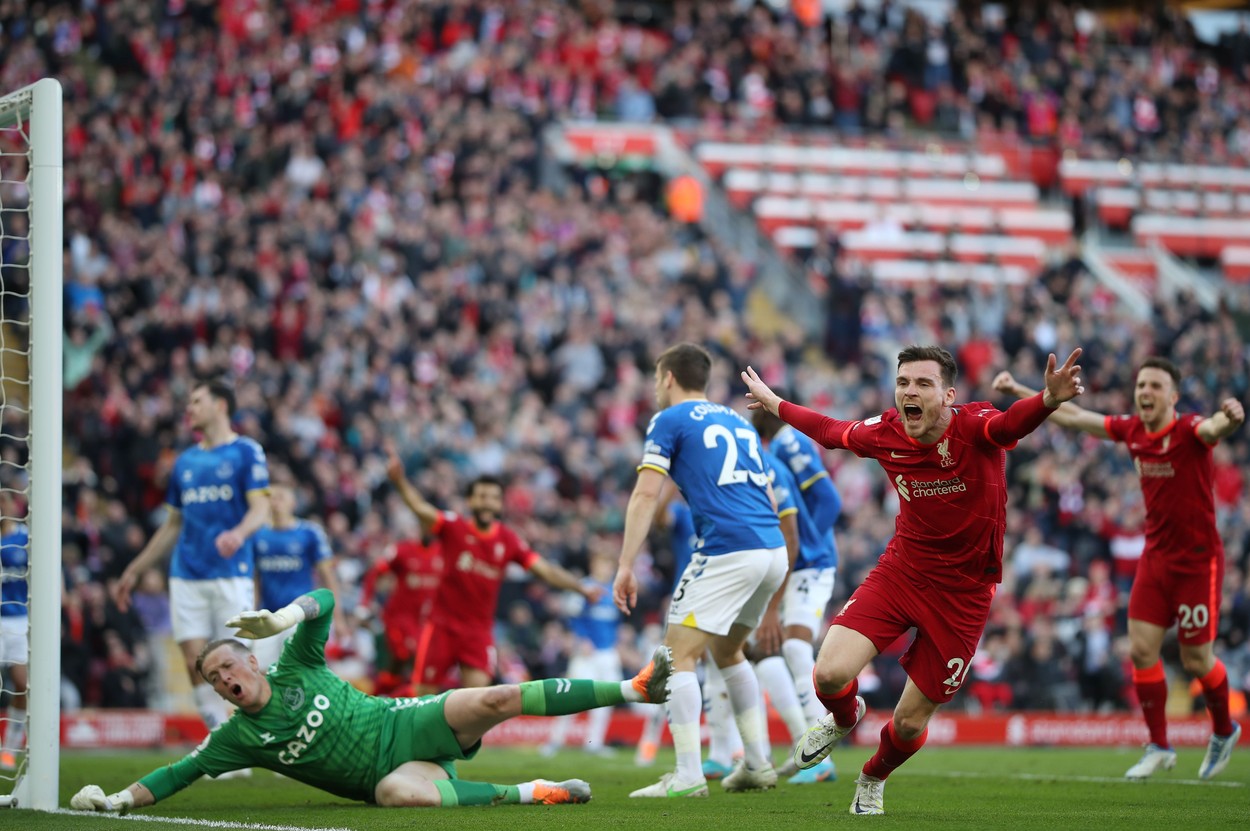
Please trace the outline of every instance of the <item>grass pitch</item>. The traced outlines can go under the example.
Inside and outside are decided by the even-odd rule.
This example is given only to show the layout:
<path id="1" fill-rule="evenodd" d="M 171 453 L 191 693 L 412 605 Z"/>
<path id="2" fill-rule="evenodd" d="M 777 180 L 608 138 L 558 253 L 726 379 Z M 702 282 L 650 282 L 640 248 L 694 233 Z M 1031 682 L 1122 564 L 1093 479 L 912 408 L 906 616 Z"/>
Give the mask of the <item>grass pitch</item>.
<path id="1" fill-rule="evenodd" d="M 508 831 L 571 829 L 638 831 L 764 831 L 837 827 L 1023 829 L 1245 829 L 1250 812 L 1250 747 L 1237 750 L 1228 769 L 1218 779 L 1203 783 L 1196 778 L 1202 749 L 1181 749 L 1177 768 L 1140 784 L 1122 780 L 1123 772 L 1139 757 L 1140 749 L 1080 749 L 926 748 L 890 778 L 885 794 L 886 816 L 852 817 L 848 812 L 858 769 L 872 752 L 864 747 L 840 748 L 832 755 L 839 768 L 839 781 L 799 787 L 783 784 L 769 793 L 727 794 L 714 782 L 710 799 L 630 800 L 628 792 L 651 782 L 672 765 L 672 754 L 663 752 L 653 768 L 634 767 L 632 749 L 622 749 L 612 758 L 590 757 L 572 750 L 544 760 L 531 749 L 486 747 L 477 760 L 461 766 L 461 778 L 510 784 L 541 776 L 548 779 L 584 778 L 591 782 L 594 795 L 589 805 L 442 809 L 385 809 L 350 803 L 258 769 L 251 779 L 197 784 L 164 802 L 121 819 L 100 815 L 0 810 L 0 829 L 40 831 L 162 831 L 187 828 L 300 829 Z M 64 753 L 61 768 L 62 805 L 84 784 L 95 782 L 111 793 L 178 755 L 166 752 L 88 753 Z M 785 750 L 777 746 L 774 755 L 780 760 Z"/>

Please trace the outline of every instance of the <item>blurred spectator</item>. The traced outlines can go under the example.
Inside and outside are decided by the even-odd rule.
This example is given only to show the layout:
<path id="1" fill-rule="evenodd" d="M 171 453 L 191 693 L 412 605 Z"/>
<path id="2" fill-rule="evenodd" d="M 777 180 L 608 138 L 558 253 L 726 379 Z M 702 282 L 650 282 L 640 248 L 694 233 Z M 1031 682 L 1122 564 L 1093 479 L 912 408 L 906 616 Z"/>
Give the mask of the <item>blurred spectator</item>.
<path id="1" fill-rule="evenodd" d="M 1075 258 L 1023 286 L 887 286 L 823 239 L 804 262 L 828 310 L 827 363 L 793 332 L 772 335 L 747 311 L 757 268 L 724 243 L 655 210 L 660 183 L 616 169 L 573 174 L 574 184 L 558 193 L 543 176 L 542 128 L 556 118 L 674 118 L 729 137 L 759 137 L 788 126 L 927 141 L 921 122 L 946 136 L 1133 161 L 1250 162 L 1250 37 L 1243 26 L 1212 48 L 1199 42 L 1179 10 L 1105 18 L 1067 3 L 957 7 L 940 27 L 900 4 L 776 13 L 762 4 L 677 0 L 649 27 L 557 3 L 535 18 L 526 7 L 492 3 L 261 4 L 245 16 L 201 2 L 160 7 L 126 0 L 104 4 L 47 3 L 35 28 L 19 3 L 0 9 L 1 78 L 10 90 L 52 73 L 65 85 L 66 309 L 66 543 L 82 551 L 65 607 L 64 674 L 88 705 L 102 702 L 105 612 L 98 582 L 117 575 L 155 527 L 175 450 L 192 442 L 179 406 L 198 377 L 227 373 L 241 404 L 235 424 L 303 483 L 308 513 L 324 520 L 351 603 L 373 558 L 413 532 L 386 489 L 381 442 L 396 441 L 421 491 L 440 508 L 461 509 L 460 486 L 483 468 L 498 470 L 508 484 L 505 513 L 534 545 L 569 567 L 585 567 L 586 531 L 618 532 L 650 406 L 649 374 L 658 344 L 687 339 L 715 344 L 730 369 L 763 357 L 806 401 L 839 416 L 886 409 L 898 348 L 939 339 L 960 350 L 962 399 L 991 400 L 985 370 L 1009 368 L 1023 380 L 1037 377 L 1046 349 L 1085 345 L 1090 407 L 1124 412 L 1121 390 L 1145 353 L 1167 354 L 1192 381 L 1182 406 L 1250 393 L 1247 298 L 1212 316 L 1183 295 L 1141 324 L 1119 311 Z M 1115 606 L 1140 553 L 1139 503 L 1126 456 L 1044 428 L 1008 460 L 1014 514 L 1006 546 L 1010 563 L 1026 525 L 1072 559 L 1066 569 L 1089 574 L 1091 593 Z M 876 559 L 891 531 L 897 496 L 866 462 L 828 459 L 845 500 L 837 607 Z M 1005 647 L 1015 658 L 1063 602 L 1062 583 L 1044 597 L 1026 579 L 1003 587 Z M 1233 437 L 1220 485 L 1231 574 L 1250 565 L 1250 509 L 1235 474 L 1250 462 L 1245 439 Z M 637 670 L 669 584 L 665 544 L 655 540 L 637 630 L 622 627 L 625 669 Z M 20 416 L 5 407 L 0 461 L 22 464 Z M 1227 647 L 1248 676 L 1245 614 L 1227 613 Z M 6 233 L 5 262 L 20 254 L 20 217 Z M 23 298 L 5 291 L 6 314 L 20 315 Z M 1096 565 L 1115 554 L 1114 586 Z M 1231 609 L 1244 609 L 1244 585 L 1230 594 Z M 732 373 L 716 393 L 736 398 Z"/>

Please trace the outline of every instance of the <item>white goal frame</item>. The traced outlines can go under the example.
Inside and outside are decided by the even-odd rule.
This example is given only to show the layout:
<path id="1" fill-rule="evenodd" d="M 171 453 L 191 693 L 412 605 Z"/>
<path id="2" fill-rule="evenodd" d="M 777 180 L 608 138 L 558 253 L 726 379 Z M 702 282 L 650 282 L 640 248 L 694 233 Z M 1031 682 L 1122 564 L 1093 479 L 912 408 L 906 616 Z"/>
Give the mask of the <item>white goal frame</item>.
<path id="1" fill-rule="evenodd" d="M 60 737 L 61 531 L 63 403 L 62 377 L 63 283 L 63 130 L 62 87 L 56 79 L 46 78 L 0 98 L 0 127 L 11 128 L 29 120 L 30 276 L 29 434 L 29 528 L 30 532 L 28 730 L 26 769 L 9 797 L 0 798 L 0 805 L 48 811 L 58 808 Z"/>

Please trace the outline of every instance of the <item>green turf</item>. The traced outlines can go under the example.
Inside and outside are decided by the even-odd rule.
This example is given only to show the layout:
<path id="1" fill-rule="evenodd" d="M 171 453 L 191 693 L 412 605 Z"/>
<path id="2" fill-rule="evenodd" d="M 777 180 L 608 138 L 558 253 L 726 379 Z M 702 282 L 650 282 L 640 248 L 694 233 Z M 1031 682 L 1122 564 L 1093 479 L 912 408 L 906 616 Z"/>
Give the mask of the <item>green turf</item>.
<path id="1" fill-rule="evenodd" d="M 1182 749 L 1177 769 L 1144 783 L 1128 783 L 1119 779 L 1140 753 L 1134 749 L 1076 749 L 926 748 L 888 781 L 885 817 L 848 816 L 854 776 L 871 751 L 860 746 L 834 752 L 842 777 L 835 783 L 798 787 L 785 785 L 766 793 L 726 794 L 713 782 L 711 799 L 669 801 L 628 799 L 629 790 L 653 782 L 672 760 L 663 752 L 655 768 L 637 769 L 628 750 L 604 760 L 569 751 L 547 760 L 526 749 L 485 749 L 478 760 L 461 766 L 462 778 L 508 783 L 534 778 L 584 778 L 591 781 L 595 797 L 589 805 L 407 810 L 375 808 L 346 802 L 260 770 L 249 780 L 202 782 L 158 805 L 136 813 L 141 816 L 186 817 L 210 821 L 322 828 L 490 831 L 551 831 L 557 829 L 668 831 L 766 831 L 783 828 L 817 831 L 831 826 L 924 829 L 962 828 L 991 829 L 1244 829 L 1250 816 L 1250 749 L 1235 754 L 1228 770 L 1212 783 L 1197 783 L 1200 749 Z M 110 793 L 172 757 L 166 753 L 78 753 L 62 757 L 61 788 L 63 805 L 82 784 L 97 783 Z M 71 816 L 0 810 L 0 828 L 84 831 L 96 828 L 143 831 L 194 827 L 161 822 L 115 822 L 96 815 Z"/>

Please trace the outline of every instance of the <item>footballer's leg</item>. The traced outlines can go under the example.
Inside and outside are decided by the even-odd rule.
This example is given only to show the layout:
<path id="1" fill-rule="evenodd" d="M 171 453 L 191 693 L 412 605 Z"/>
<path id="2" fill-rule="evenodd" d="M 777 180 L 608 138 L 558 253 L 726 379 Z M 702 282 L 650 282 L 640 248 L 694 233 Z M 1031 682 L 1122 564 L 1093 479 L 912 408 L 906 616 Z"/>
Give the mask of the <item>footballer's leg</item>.
<path id="1" fill-rule="evenodd" d="M 1133 663 L 1132 679 L 1140 703 L 1142 715 L 1149 733 L 1149 740 L 1144 756 L 1125 773 L 1126 779 L 1146 779 L 1159 770 L 1170 770 L 1175 766 L 1177 757 L 1169 742 L 1166 711 L 1168 685 L 1163 663 L 1160 657 L 1164 631 L 1162 627 L 1142 621 L 1130 619 L 1129 626 L 1131 657 Z"/>
<path id="2" fill-rule="evenodd" d="M 631 797 L 642 798 L 702 797 L 708 794 L 706 783 L 702 770 L 699 722 L 702 709 L 702 697 L 695 667 L 698 660 L 704 653 L 712 635 L 698 628 L 673 624 L 671 617 L 665 639 L 671 650 L 671 676 L 667 685 L 667 704 L 670 730 L 673 740 L 677 763 L 674 771 L 664 774 L 658 783 L 631 792 Z"/>
<path id="3" fill-rule="evenodd" d="M 539 780 L 513 785 L 502 785 L 462 780 L 453 777 L 442 765 L 427 761 L 410 761 L 401 765 L 381 780 L 375 788 L 375 801 L 382 807 L 444 807 L 510 804 L 572 804 L 588 802 L 591 797 L 589 784 L 581 780 L 558 782 Z"/>
<path id="4" fill-rule="evenodd" d="M 653 700 L 647 697 L 652 694 L 662 697 L 667 686 L 668 670 L 667 649 L 660 646 L 653 661 L 639 678 L 617 681 L 602 681 L 560 678 L 524 682 L 520 684 L 458 689 L 447 694 L 443 710 L 447 722 L 463 749 L 471 748 L 494 726 L 518 715 L 564 716 L 602 707 Z"/>
<path id="5" fill-rule="evenodd" d="M 1210 779 L 1222 771 L 1230 760 L 1233 748 L 1240 738 L 1240 727 L 1232 720 L 1230 704 L 1230 688 L 1226 666 L 1215 656 L 1213 642 L 1209 640 L 1199 643 L 1194 643 L 1201 635 L 1192 630 L 1186 632 L 1183 628 L 1179 633 L 1181 660 L 1186 671 L 1197 679 L 1203 691 L 1203 696 L 1212 724 L 1212 733 L 1207 750 L 1199 769 L 1199 778 Z"/>
<path id="6" fill-rule="evenodd" d="M 729 791 L 739 791 L 769 789 L 776 785 L 777 775 L 767 751 L 767 736 L 764 731 L 763 706 L 759 683 L 749 661 L 744 658 L 743 647 L 752 629 L 747 626 L 735 623 L 728 635 L 715 638 L 711 646 L 711 652 L 723 678 L 743 746 L 744 756 L 743 763 L 721 779 L 722 787 Z"/>

